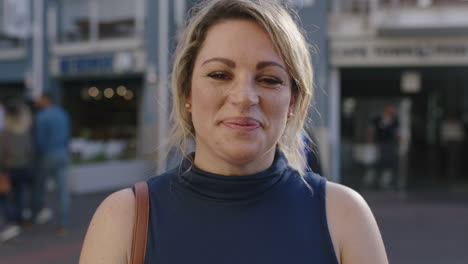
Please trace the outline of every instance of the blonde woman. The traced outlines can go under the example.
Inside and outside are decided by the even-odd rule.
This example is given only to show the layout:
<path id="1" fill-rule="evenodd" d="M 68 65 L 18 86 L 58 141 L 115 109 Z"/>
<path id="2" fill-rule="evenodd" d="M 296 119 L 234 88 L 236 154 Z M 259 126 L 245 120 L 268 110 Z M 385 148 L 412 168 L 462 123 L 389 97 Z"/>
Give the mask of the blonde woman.
<path id="1" fill-rule="evenodd" d="M 277 1 L 265 0 L 218 0 L 204 2 L 196 7 L 176 51 L 173 73 L 173 135 L 185 158 L 178 167 L 148 181 L 150 193 L 150 212 L 145 263 L 270 263 L 323 263 L 366 264 L 387 263 L 386 254 L 377 225 L 368 206 L 356 192 L 311 173 L 303 174 L 304 158 L 301 132 L 312 95 L 313 77 L 307 43 L 287 9 Z M 86 237 L 80 263 L 129 263 L 134 219 L 135 198 L 131 188 L 113 194 L 104 201 L 95 213 Z M 191 139 L 195 142 L 195 153 L 188 154 L 184 148 Z"/>

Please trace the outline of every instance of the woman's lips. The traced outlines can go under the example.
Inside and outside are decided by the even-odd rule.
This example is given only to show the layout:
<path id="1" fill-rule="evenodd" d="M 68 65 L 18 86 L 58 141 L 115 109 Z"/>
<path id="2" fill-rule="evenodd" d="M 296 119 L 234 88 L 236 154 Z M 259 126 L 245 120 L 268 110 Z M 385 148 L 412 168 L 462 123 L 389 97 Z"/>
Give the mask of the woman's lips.
<path id="1" fill-rule="evenodd" d="M 243 117 L 240 117 L 236 118 L 232 118 L 224 119 L 221 123 L 228 127 L 242 132 L 249 132 L 261 127 L 261 126 L 260 122 L 253 118 Z"/>

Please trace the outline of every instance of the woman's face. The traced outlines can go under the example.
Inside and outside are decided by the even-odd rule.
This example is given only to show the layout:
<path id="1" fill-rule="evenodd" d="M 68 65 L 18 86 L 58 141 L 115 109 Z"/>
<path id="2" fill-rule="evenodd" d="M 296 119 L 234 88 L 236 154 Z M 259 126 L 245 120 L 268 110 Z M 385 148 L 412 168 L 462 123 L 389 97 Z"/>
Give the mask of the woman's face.
<path id="1" fill-rule="evenodd" d="M 273 43 L 268 34 L 261 26 L 254 22 L 246 20 L 228 20 L 213 26 L 209 29 L 204 43 L 196 59 L 193 72 L 191 86 L 191 94 L 187 101 L 190 105 L 189 110 L 192 115 L 192 120 L 195 130 L 196 149 L 195 164 L 202 169 L 212 172 L 230 175 L 238 175 L 253 173 L 263 170 L 269 167 L 274 159 L 275 147 L 284 131 L 289 113 L 292 107 L 293 99 L 291 92 L 291 79 L 284 62 L 276 50 Z"/>

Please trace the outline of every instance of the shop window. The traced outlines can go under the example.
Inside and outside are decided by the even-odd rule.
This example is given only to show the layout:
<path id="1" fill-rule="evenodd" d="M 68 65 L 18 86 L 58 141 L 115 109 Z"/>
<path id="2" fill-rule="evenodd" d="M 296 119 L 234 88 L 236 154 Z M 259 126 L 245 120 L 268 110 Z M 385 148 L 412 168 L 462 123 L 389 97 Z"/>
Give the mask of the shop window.
<path id="1" fill-rule="evenodd" d="M 70 114 L 72 121 L 72 132 L 71 149 L 74 164 L 84 164 L 102 162 L 116 160 L 127 160 L 136 158 L 137 122 L 139 99 L 141 84 L 139 80 L 129 80 L 112 82 L 108 81 L 101 81 L 85 82 L 81 81 L 65 83 L 64 104 Z"/>
<path id="2" fill-rule="evenodd" d="M 136 29 L 136 5 L 142 1 L 114 0 L 62 0 L 61 5 L 61 37 L 62 41 L 66 42 L 94 40 L 101 39 L 118 38 L 135 36 Z"/>

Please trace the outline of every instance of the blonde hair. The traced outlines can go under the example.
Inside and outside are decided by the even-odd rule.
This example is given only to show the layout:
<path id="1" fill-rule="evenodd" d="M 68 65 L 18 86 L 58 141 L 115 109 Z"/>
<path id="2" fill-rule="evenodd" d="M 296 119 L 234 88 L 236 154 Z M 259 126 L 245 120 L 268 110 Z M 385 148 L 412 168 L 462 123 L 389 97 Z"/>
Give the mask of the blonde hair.
<path id="1" fill-rule="evenodd" d="M 294 116 L 290 117 L 283 134 L 278 143 L 278 147 L 285 155 L 289 162 L 290 166 L 299 171 L 302 175 L 306 163 L 304 151 L 304 139 L 305 133 L 303 129 L 312 97 L 313 85 L 313 72 L 308 45 L 303 34 L 293 18 L 295 13 L 279 2 L 270 0 L 211 0 L 202 2 L 191 9 L 191 16 L 176 49 L 172 77 L 172 85 L 173 107 L 171 115 L 172 127 L 170 143 L 176 146 L 185 157 L 189 157 L 187 148 L 195 137 L 195 133 L 190 114 L 185 108 L 186 100 L 190 96 L 191 79 L 196 58 L 203 44 L 209 29 L 216 24 L 231 19 L 246 19 L 254 21 L 263 27 L 267 31 L 286 65 L 292 80 L 292 93 L 295 99 L 293 112 Z"/>

